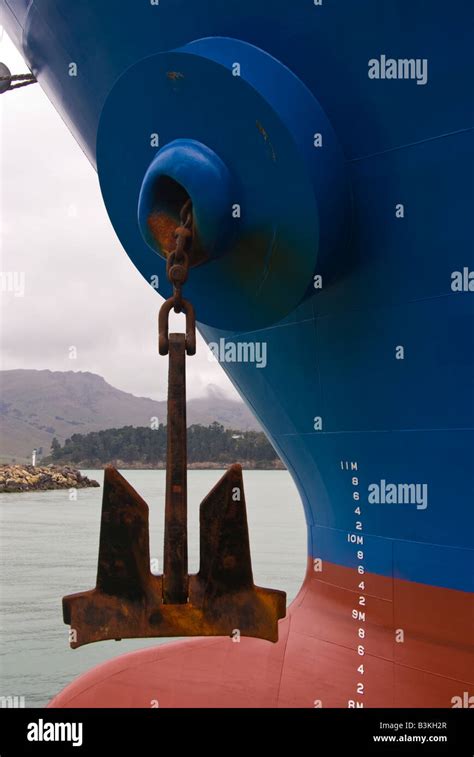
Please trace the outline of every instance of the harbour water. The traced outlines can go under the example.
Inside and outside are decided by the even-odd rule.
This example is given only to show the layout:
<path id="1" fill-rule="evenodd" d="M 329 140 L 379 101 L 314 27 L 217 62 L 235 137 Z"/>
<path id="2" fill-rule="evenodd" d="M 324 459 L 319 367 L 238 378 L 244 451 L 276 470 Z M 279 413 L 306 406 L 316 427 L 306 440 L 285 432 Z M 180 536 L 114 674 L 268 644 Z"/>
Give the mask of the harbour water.
<path id="1" fill-rule="evenodd" d="M 67 626 L 63 624 L 61 602 L 62 595 L 91 588 L 95 585 L 100 522 L 101 488 L 77 490 L 77 501 L 69 500 L 69 490 L 0 495 L 0 534 L 1 566 L 0 591 L 0 697 L 18 697 L 17 702 L 27 707 L 45 706 L 51 698 L 76 676 L 96 665 L 123 653 L 166 642 L 162 639 L 109 641 L 86 646 L 74 651 L 69 648 Z M 302 583 L 306 566 L 306 528 L 299 496 L 288 471 L 244 471 L 244 478 L 254 575 L 256 584 L 286 590 L 290 602 Z M 162 572 L 163 517 L 165 484 L 165 471 L 134 471 L 122 472 L 150 506 L 151 556 L 153 572 Z M 198 517 L 199 503 L 222 474 L 218 471 L 191 470 L 188 475 L 189 509 L 189 571 L 196 572 L 199 560 L 199 540 Z M 102 483 L 103 471 L 82 471 Z"/>

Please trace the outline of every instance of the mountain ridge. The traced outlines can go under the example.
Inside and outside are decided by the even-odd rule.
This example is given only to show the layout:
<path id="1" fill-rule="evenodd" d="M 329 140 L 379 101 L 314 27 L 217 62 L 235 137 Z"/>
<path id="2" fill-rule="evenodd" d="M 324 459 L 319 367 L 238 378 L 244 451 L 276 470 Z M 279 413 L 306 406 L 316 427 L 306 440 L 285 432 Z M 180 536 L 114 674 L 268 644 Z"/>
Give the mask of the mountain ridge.
<path id="1" fill-rule="evenodd" d="M 44 456 L 48 455 L 52 440 L 55 436 L 62 443 L 74 433 L 86 433 L 124 426 L 148 426 L 155 417 L 166 424 L 166 402 L 132 394 L 111 386 L 101 375 L 86 371 L 53 371 L 46 369 L 13 369 L 0 371 L 0 415 L 2 430 L 0 437 L 0 460 L 9 462 L 15 458 L 19 462 L 30 459 L 32 450 L 41 448 Z M 189 400 L 187 410 L 188 426 L 197 423 L 204 425 L 217 421 L 227 428 L 242 430 L 260 430 L 260 426 L 243 402 L 226 398 L 216 387 L 210 387 L 208 396 Z"/>

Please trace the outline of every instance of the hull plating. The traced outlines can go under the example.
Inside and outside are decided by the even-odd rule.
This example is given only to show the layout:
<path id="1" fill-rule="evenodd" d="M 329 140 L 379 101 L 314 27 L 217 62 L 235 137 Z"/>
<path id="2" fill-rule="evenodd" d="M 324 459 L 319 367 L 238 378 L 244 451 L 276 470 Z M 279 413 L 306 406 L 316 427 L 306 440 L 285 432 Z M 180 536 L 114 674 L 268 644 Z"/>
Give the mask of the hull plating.
<path id="1" fill-rule="evenodd" d="M 226 363 L 223 367 L 262 423 L 298 485 L 308 524 L 309 575 L 281 627 L 278 645 L 244 639 L 237 645 L 226 639 L 184 642 L 120 658 L 85 675 L 54 700 L 52 706 L 146 706 L 158 699 L 161 706 L 392 706 L 468 706 L 474 693 L 473 639 L 474 635 L 474 525 L 472 460 L 474 416 L 472 251 L 473 147 L 471 84 L 473 65 L 469 33 L 474 9 L 465 1 L 423 3 L 399 0 L 327 3 L 298 2 L 289 10 L 286 0 L 269 3 L 246 0 L 198 5 L 182 0 L 158 11 L 131 3 L 75 4 L 7 0 L 1 17 L 93 164 L 96 160 L 98 119 L 118 77 L 142 59 L 208 36 L 232 37 L 261 48 L 293 71 L 320 102 L 342 147 L 353 206 L 350 242 L 329 270 L 321 290 L 308 291 L 300 304 L 274 322 L 232 328 L 213 319 L 199 325 L 207 341 L 265 341 L 269 363 L 263 371 L 248 363 Z M 123 246 L 146 278 L 156 272 L 157 260 L 140 237 L 135 209 L 144 172 L 154 154 L 140 139 L 155 127 L 133 119 L 150 91 L 133 89 L 122 116 L 108 135 L 110 155 L 130 155 L 125 177 L 107 160 L 100 179 Z M 427 81 L 374 79 L 368 76 L 368 61 L 383 56 L 427 60 Z M 234 297 L 239 281 L 226 278 L 220 284 Z M 196 135 L 182 133 L 178 124 L 165 141 Z M 72 83 L 67 69 L 75 61 L 81 74 Z M 227 138 L 239 160 L 239 143 L 229 131 Z M 314 129 L 301 118 L 298 127 L 313 135 Z M 219 109 L 208 118 L 210 129 Z"/>

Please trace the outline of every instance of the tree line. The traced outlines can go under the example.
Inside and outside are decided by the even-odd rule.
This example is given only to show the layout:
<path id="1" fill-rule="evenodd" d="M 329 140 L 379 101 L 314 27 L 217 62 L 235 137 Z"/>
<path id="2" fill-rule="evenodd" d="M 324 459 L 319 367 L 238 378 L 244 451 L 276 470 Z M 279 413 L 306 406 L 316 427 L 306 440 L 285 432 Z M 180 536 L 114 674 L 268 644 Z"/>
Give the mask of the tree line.
<path id="1" fill-rule="evenodd" d="M 156 464 L 166 461 L 167 429 L 165 425 L 161 424 L 156 428 L 128 426 L 83 434 L 74 434 L 61 445 L 55 437 L 51 446 L 50 461 L 60 463 L 78 463 L 91 462 L 105 464 L 115 460 L 131 463 Z M 189 427 L 187 431 L 187 450 L 189 463 L 220 462 L 227 464 L 240 461 L 249 461 L 257 463 L 272 463 L 279 458 L 263 432 L 253 431 L 238 431 L 226 429 L 219 423 L 215 422 L 208 426 L 196 424 Z"/>

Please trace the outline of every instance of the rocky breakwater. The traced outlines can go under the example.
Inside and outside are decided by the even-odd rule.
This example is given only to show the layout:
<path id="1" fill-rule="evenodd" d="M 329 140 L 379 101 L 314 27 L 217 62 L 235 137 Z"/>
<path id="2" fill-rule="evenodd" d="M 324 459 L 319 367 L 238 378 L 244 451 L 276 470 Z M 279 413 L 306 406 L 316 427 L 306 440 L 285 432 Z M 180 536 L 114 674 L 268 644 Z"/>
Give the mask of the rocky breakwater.
<path id="1" fill-rule="evenodd" d="M 84 476 L 77 470 L 69 466 L 57 466 L 53 465 L 39 466 L 13 464 L 0 466 L 0 492 L 16 493 L 20 492 L 93 487 L 100 487 L 99 483 Z"/>

